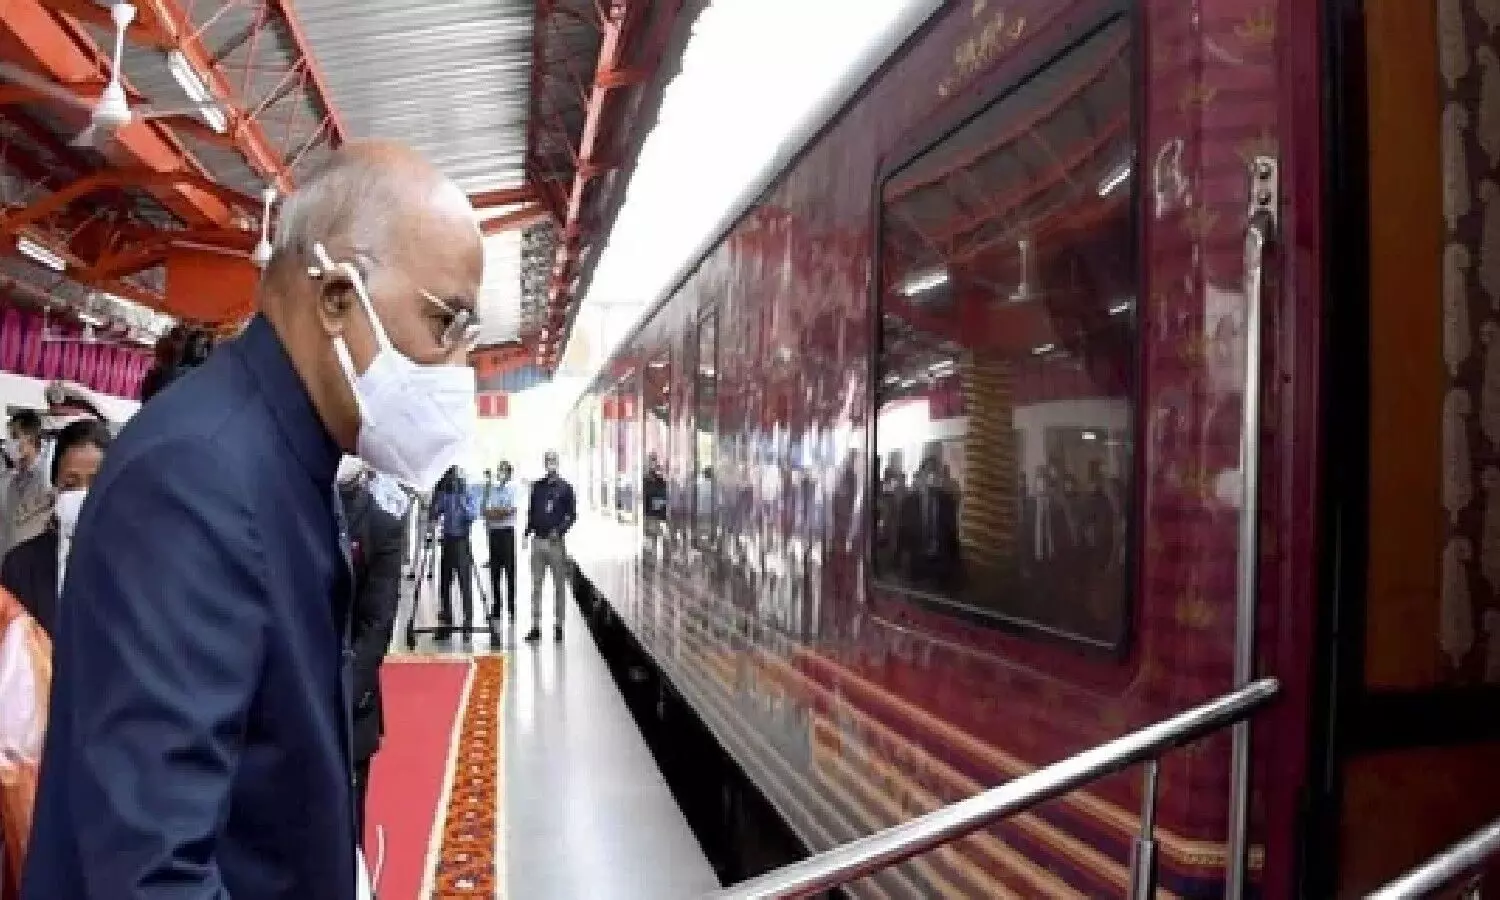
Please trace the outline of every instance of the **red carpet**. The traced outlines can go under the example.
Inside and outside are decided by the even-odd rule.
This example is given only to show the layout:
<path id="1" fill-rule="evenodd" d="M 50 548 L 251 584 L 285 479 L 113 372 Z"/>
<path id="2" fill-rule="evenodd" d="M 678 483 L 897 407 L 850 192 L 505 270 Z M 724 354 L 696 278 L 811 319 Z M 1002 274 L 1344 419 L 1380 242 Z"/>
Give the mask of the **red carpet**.
<path id="1" fill-rule="evenodd" d="M 379 886 L 379 900 L 419 900 L 435 823 L 441 801 L 451 750 L 470 667 L 468 660 L 390 658 L 381 670 L 386 734 L 373 762 L 367 812 L 366 847 L 370 866 L 375 867 L 380 846 L 375 829 L 380 825 L 385 831 L 385 858 Z"/>

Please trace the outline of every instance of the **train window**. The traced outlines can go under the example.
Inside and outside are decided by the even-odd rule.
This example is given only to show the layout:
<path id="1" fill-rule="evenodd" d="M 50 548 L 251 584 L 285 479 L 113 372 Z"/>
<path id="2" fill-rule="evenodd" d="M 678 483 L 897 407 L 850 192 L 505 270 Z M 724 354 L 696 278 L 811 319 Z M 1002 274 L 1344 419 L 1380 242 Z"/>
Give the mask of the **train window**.
<path id="1" fill-rule="evenodd" d="M 643 515 L 648 524 L 666 520 L 668 513 L 668 496 L 666 476 L 670 462 L 670 405 L 672 370 L 670 354 L 663 354 L 649 362 L 645 371 L 643 409 L 644 424 L 645 464 L 642 480 Z"/>
<path id="2" fill-rule="evenodd" d="M 719 358 L 718 353 L 718 310 L 701 318 L 697 331 L 693 440 L 693 512 L 695 538 L 701 545 L 712 541 L 716 524 L 715 486 L 714 471 L 717 439 Z"/>
<path id="3" fill-rule="evenodd" d="M 598 401 L 600 428 L 602 437 L 597 465 L 597 489 L 596 496 L 598 509 L 606 514 L 614 509 L 614 503 L 612 485 L 617 453 L 616 425 L 614 413 L 614 399 L 612 393 L 602 393 Z"/>
<path id="4" fill-rule="evenodd" d="M 880 263 L 873 569 L 879 582 L 920 598 L 994 620 L 1103 647 L 1120 647 L 1127 627 L 1128 530 L 1135 394 L 1137 253 L 1132 125 L 1131 27 L 1123 17 L 1093 33 L 894 172 L 881 183 Z"/>
<path id="5" fill-rule="evenodd" d="M 616 456 L 613 467 L 615 508 L 620 521 L 630 523 L 636 521 L 640 473 L 640 392 L 641 380 L 637 372 L 623 380 L 614 391 L 616 446 Z"/>

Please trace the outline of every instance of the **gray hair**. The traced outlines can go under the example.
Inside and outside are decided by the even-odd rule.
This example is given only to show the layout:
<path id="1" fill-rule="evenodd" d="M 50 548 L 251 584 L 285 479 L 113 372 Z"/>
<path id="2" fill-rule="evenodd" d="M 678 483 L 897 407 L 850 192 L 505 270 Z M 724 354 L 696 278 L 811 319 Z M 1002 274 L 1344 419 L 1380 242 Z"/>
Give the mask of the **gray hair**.
<path id="1" fill-rule="evenodd" d="M 453 208 L 460 203 L 473 214 L 465 195 L 435 171 L 415 172 L 409 167 L 397 166 L 377 154 L 360 152 L 356 144 L 333 153 L 282 202 L 273 240 L 273 253 L 269 270 L 286 263 L 299 268 L 313 261 L 313 245 L 322 242 L 336 259 L 348 252 L 364 270 L 387 258 L 396 222 L 413 212 L 413 201 L 422 195 L 416 188 L 426 179 L 430 193 L 428 209 Z"/>
<path id="2" fill-rule="evenodd" d="M 392 212 L 406 202 L 387 170 L 358 155 L 334 154 L 282 202 L 273 240 L 272 269 L 283 263 L 305 267 L 313 257 L 313 245 L 320 242 L 350 248 L 357 257 L 378 258 L 391 231 Z"/>

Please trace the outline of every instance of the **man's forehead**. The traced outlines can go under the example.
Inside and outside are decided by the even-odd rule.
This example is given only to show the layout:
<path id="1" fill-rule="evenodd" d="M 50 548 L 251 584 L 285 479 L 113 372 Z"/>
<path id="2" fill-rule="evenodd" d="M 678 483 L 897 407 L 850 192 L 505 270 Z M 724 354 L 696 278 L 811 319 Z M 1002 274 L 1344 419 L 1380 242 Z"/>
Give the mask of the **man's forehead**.
<path id="1" fill-rule="evenodd" d="M 397 254 L 405 271 L 422 290 L 449 305 L 457 308 L 474 309 L 477 305 L 484 269 L 483 249 L 477 232 L 467 220 L 451 216 L 418 215 L 413 217 L 406 228 L 401 229 Z"/>

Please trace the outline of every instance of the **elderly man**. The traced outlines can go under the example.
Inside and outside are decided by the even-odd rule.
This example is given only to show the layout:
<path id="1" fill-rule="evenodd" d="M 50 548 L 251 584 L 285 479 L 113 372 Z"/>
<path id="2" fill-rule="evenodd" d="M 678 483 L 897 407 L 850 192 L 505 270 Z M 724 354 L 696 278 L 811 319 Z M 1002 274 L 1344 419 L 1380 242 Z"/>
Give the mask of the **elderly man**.
<path id="1" fill-rule="evenodd" d="M 56 634 L 56 676 L 31 848 L 21 890 L 26 900 L 309 900 L 354 900 L 356 893 L 355 807 L 352 796 L 350 638 L 354 583 L 334 484 L 342 452 L 357 454 L 376 469 L 427 489 L 462 452 L 474 426 L 474 378 L 465 361 L 483 265 L 480 236 L 467 198 L 424 161 L 398 145 L 362 142 L 339 149 L 283 206 L 275 250 L 259 289 L 259 313 L 242 334 L 143 408 L 119 437 L 95 481 L 77 528 Z"/>

